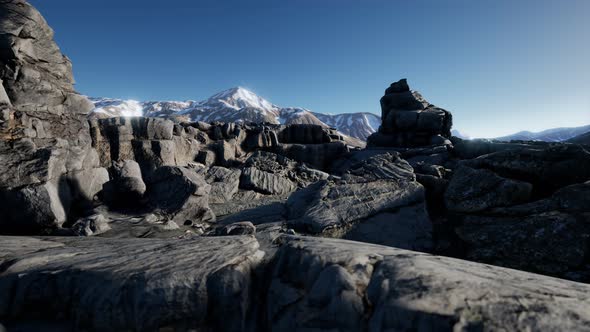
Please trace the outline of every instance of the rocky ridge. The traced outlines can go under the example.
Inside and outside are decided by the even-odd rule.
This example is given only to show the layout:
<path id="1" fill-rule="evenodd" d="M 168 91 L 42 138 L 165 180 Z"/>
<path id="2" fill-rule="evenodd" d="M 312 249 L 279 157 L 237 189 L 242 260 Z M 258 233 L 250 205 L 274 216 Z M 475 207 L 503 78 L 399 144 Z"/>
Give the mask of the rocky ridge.
<path id="1" fill-rule="evenodd" d="M 73 90 L 70 64 L 52 40 L 53 34 L 39 13 L 24 0 L 0 1 L 0 16 L 1 63 L 3 110 L 0 126 L 0 209 L 0 291 L 0 327 L 18 330 L 178 330 L 255 331 L 328 329 L 345 331 L 372 330 L 542 330 L 589 331 L 590 257 L 590 151 L 583 145 L 562 143 L 469 141 L 450 136 L 452 114 L 429 103 L 404 80 L 391 84 L 382 100 L 383 121 L 379 132 L 370 137 L 368 149 L 352 148 L 338 131 L 315 124 L 240 123 L 173 121 L 160 117 L 86 118 L 92 105 Z"/>

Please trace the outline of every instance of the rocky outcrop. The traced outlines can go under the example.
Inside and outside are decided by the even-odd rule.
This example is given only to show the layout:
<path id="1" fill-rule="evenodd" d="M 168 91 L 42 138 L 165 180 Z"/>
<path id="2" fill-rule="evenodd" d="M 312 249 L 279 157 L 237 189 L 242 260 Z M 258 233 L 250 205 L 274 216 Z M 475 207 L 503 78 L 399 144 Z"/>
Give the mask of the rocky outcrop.
<path id="1" fill-rule="evenodd" d="M 173 221 L 177 221 L 183 223 L 189 220 L 193 222 L 206 221 L 214 221 L 215 217 L 209 207 L 209 194 L 212 186 L 206 182 L 204 178 L 192 169 L 181 167 L 164 166 L 155 171 L 150 180 L 146 194 L 148 198 L 150 206 L 160 213 L 170 216 Z"/>
<path id="2" fill-rule="evenodd" d="M 272 330 L 308 330 L 318 329 L 388 331 L 428 330 L 447 331 L 480 330 L 585 330 L 590 321 L 588 302 L 589 286 L 517 271 L 448 258 L 433 256 L 397 249 L 338 240 L 305 237 L 287 239 L 277 254 L 277 260 L 269 293 L 268 315 Z"/>
<path id="3" fill-rule="evenodd" d="M 176 330 L 200 329 L 222 331 L 244 331 L 253 323 L 249 311 L 254 298 L 252 274 L 264 255 L 253 237 L 223 237 L 180 240 L 142 239 L 61 238 L 48 240 L 1 237 L 0 263 L 3 267 L 0 277 L 0 289 L 5 296 L 0 297 L 0 322 L 11 322 L 18 328 L 19 323 L 36 322 L 57 325 L 62 329 L 103 331 L 122 330 L 137 330 L 152 331 L 170 328 Z M 40 325 L 35 329 L 42 330 L 48 325 Z M 43 292 L 38 292 L 38 285 L 43 285 Z"/>
<path id="4" fill-rule="evenodd" d="M 533 189 L 536 195 L 546 195 L 564 186 L 587 181 L 590 177 L 590 151 L 578 145 L 560 144 L 556 145 L 541 145 L 495 152 L 462 162 L 463 164 L 474 168 L 489 169 L 502 176 L 529 182 L 533 184 Z"/>
<path id="5" fill-rule="evenodd" d="M 590 282 L 590 253 L 587 248 L 590 243 L 590 218 L 588 211 L 590 192 L 590 182 L 563 187 L 548 198 L 526 203 L 494 208 L 478 213 L 454 215 L 452 219 L 458 226 L 456 230 L 458 237 L 467 244 L 465 257 L 472 260 L 581 281 Z"/>
<path id="6" fill-rule="evenodd" d="M 367 146 L 406 147 L 451 144 L 448 140 L 451 136 L 452 118 L 451 113 L 435 106 L 426 101 L 418 92 L 410 90 L 406 80 L 404 79 L 394 83 L 385 91 L 385 95 L 381 98 L 382 122 L 378 132 L 370 136 L 367 140 Z"/>
<path id="7" fill-rule="evenodd" d="M 206 171 L 205 176 L 205 180 L 212 186 L 209 195 L 209 203 L 225 203 L 230 201 L 239 190 L 241 170 L 231 169 L 218 166 L 213 166 Z"/>
<path id="8" fill-rule="evenodd" d="M 342 331 L 373 330 L 434 330 L 451 331 L 471 329 L 484 330 L 584 330 L 590 323 L 590 286 L 508 269 L 387 247 L 343 240 L 307 237 L 281 236 L 275 241 L 279 246 L 276 250 L 262 246 L 252 235 L 180 239 L 140 239 L 58 238 L 0 237 L 0 290 L 11 295 L 0 297 L 0 319 L 9 330 L 27 327 L 38 331 L 50 326 L 60 330 L 163 330 L 268 331 L 329 329 Z"/>
<path id="9" fill-rule="evenodd" d="M 101 195 L 102 201 L 112 206 L 126 207 L 139 205 L 146 190 L 146 186 L 144 182 L 139 164 L 132 160 L 123 160 L 118 162 L 114 162 L 112 167 L 113 179 L 103 185 L 103 190 Z"/>
<path id="10" fill-rule="evenodd" d="M 529 201 L 531 197 L 532 185 L 526 182 L 503 178 L 488 170 L 483 169 L 478 170 L 467 167 L 461 167 L 456 169 L 445 193 L 445 200 L 448 210 L 456 212 L 477 212 L 496 207 L 513 205 Z"/>
<path id="11" fill-rule="evenodd" d="M 78 211 L 80 206 L 87 207 L 104 182 L 108 181 L 105 170 L 100 167 L 96 153 L 91 147 L 86 114 L 93 108 L 92 103 L 74 91 L 71 64 L 68 58 L 63 55 L 53 40 L 53 32 L 39 13 L 24 0 L 0 1 L 0 94 L 1 98 L 0 113 L 0 195 L 4 198 L 0 204 L 0 208 L 6 212 L 0 223 L 0 229 L 9 229 L 13 232 L 36 233 L 48 231 L 60 227 L 66 220 L 77 217 L 70 212 Z"/>
<path id="12" fill-rule="evenodd" d="M 416 180 L 411 167 L 395 153 L 374 156 L 352 165 L 340 179 L 330 179 L 317 182 L 291 195 L 287 201 L 288 217 L 288 224 L 296 230 L 313 233 L 361 240 L 372 243 L 395 244 L 401 246 L 408 245 L 413 249 L 428 250 L 431 246 L 431 226 L 424 205 L 424 189 Z M 416 217 L 407 222 L 414 225 L 408 226 L 402 215 L 408 216 L 408 212 Z M 420 238 L 415 244 L 402 238 Z"/>

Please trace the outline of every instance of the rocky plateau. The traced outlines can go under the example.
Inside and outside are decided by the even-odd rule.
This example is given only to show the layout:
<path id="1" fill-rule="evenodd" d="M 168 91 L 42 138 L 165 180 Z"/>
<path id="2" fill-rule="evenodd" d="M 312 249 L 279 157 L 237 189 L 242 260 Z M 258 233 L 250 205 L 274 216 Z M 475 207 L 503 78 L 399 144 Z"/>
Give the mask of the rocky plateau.
<path id="1" fill-rule="evenodd" d="M 0 0 L 0 329 L 11 331 L 590 331 L 590 149 L 582 141 L 560 142 L 465 140 L 452 136 L 452 113 L 429 102 L 403 79 L 390 84 L 381 100 L 382 121 L 378 131 L 367 137 L 366 148 L 358 145 L 332 127 L 316 123 L 186 121 L 161 117 L 100 117 L 93 115 L 94 103 L 75 91 L 71 63 L 53 41 L 53 32 L 39 12 L 24 0 Z"/>

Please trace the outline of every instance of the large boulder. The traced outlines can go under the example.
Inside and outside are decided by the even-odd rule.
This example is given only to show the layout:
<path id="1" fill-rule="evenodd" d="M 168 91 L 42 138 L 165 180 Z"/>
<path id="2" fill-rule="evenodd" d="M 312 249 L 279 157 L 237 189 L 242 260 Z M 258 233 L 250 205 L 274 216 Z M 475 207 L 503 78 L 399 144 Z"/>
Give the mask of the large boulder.
<path id="1" fill-rule="evenodd" d="M 293 192 L 297 187 L 297 185 L 280 173 L 276 174 L 260 170 L 254 167 L 248 167 L 243 169 L 240 182 L 241 187 L 245 189 L 250 189 L 264 194 L 273 195 L 284 195 Z"/>
<path id="2" fill-rule="evenodd" d="M 205 179 L 211 186 L 209 197 L 209 203 L 222 203 L 229 202 L 238 191 L 239 189 L 241 171 L 236 169 L 232 169 L 219 166 L 213 166 L 206 171 L 205 175 Z"/>
<path id="3" fill-rule="evenodd" d="M 2 216 L 0 219 L 0 234 L 47 234 L 62 226 L 67 220 L 72 198 L 69 186 L 65 180 L 60 180 L 22 187 L 23 188 L 8 190 L 0 190 L 0 205 L 2 208 Z"/>
<path id="4" fill-rule="evenodd" d="M 395 232 L 411 232 L 411 234 L 397 235 L 401 238 L 431 238 L 430 227 L 424 205 L 424 189 L 416 180 L 411 167 L 395 153 L 374 156 L 355 164 L 339 179 L 330 179 L 317 182 L 291 195 L 287 202 L 289 225 L 299 231 L 340 237 L 342 236 L 374 243 L 402 243 L 393 239 Z M 408 216 L 406 207 L 413 212 L 408 212 L 413 217 L 414 227 L 407 225 L 404 216 Z M 382 232 L 374 231 L 377 229 L 389 229 Z M 367 221 L 368 225 L 356 225 Z M 423 249 L 431 245 L 419 246 Z"/>
<path id="5" fill-rule="evenodd" d="M 367 146 L 373 147 L 377 146 L 394 147 L 410 147 L 451 144 L 448 140 L 451 136 L 452 117 L 451 113 L 441 108 L 436 107 L 428 102 L 416 91 L 411 91 L 407 83 L 406 78 L 394 83 L 385 91 L 385 95 L 381 98 L 382 122 L 378 132 L 368 137 Z"/>
<path id="6" fill-rule="evenodd" d="M 207 183 L 203 176 L 199 174 L 194 170 L 184 167 L 165 166 L 156 170 L 150 179 L 146 194 L 148 198 L 150 206 L 159 211 L 170 216 L 175 221 L 182 223 L 188 220 L 193 222 L 206 221 L 214 221 L 215 217 L 209 207 L 209 194 L 211 189 L 211 185 Z"/>
<path id="7" fill-rule="evenodd" d="M 141 170 L 139 164 L 132 160 L 124 160 L 117 162 L 113 162 L 112 171 L 114 178 L 103 185 L 103 190 L 101 194 L 103 202 L 104 202 L 112 206 L 130 208 L 137 207 L 137 205 L 141 200 L 146 191 L 146 186 L 143 180 Z"/>
<path id="8" fill-rule="evenodd" d="M 281 144 L 274 150 L 279 154 L 283 155 L 295 161 L 307 164 L 312 167 L 321 170 L 329 170 L 332 162 L 348 153 L 350 150 L 346 143 L 339 141 L 334 142 L 319 144 Z"/>

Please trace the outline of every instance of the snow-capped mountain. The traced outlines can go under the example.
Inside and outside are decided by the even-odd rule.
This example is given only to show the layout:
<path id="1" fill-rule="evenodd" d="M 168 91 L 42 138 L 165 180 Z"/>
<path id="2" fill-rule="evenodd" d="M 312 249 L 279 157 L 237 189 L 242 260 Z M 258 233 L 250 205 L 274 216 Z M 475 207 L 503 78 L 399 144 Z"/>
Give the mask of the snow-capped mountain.
<path id="1" fill-rule="evenodd" d="M 545 130 L 538 132 L 523 131 L 510 135 L 496 138 L 494 139 L 502 141 L 519 140 L 533 140 L 537 141 L 558 142 L 565 141 L 574 137 L 585 133 L 590 131 L 590 125 L 578 127 L 554 128 Z"/>
<path id="2" fill-rule="evenodd" d="M 380 117 L 370 113 L 356 113 L 332 115 L 328 114 L 316 113 L 304 108 L 294 107 L 280 107 L 244 88 L 238 87 L 218 93 L 203 101 L 155 101 L 141 102 L 130 100 L 123 100 L 104 98 L 89 98 L 95 103 L 95 110 L 91 113 L 90 117 L 142 116 L 175 118 L 187 121 L 198 121 L 211 122 L 215 121 L 230 122 L 264 122 L 276 124 L 315 124 L 327 127 L 333 127 L 344 134 L 364 141 L 369 135 L 377 130 L 380 124 Z"/>
<path id="3" fill-rule="evenodd" d="M 378 130 L 381 123 L 381 117 L 371 113 L 353 113 L 330 115 L 332 114 L 312 113 L 321 121 L 331 127 L 337 128 L 341 132 L 349 136 L 355 137 L 364 140 L 370 135 Z"/>

